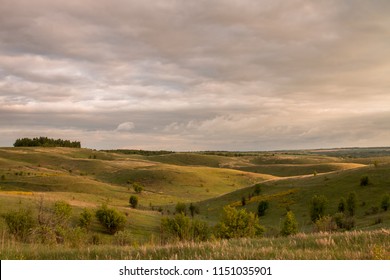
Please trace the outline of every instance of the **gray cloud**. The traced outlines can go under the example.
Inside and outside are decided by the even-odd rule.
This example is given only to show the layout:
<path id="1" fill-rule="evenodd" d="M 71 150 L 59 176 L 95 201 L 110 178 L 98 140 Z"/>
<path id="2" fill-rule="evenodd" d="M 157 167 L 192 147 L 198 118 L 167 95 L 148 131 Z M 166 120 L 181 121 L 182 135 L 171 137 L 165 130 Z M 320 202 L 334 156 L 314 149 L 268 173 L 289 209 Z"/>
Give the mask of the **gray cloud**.
<path id="1" fill-rule="evenodd" d="M 2 0 L 0 13 L 0 145 L 11 145 L 16 137 L 44 135 L 53 136 L 69 135 L 81 140 L 85 146 L 96 148 L 124 147 L 180 149 L 188 150 L 207 149 L 274 149 L 314 147 L 387 145 L 390 96 L 388 92 L 390 86 L 388 48 L 390 41 L 389 1 L 311 1 L 301 0 L 287 1 L 256 0 L 234 1 L 160 1 L 152 5 L 145 1 L 99 0 L 55 2 L 46 0 L 28 1 Z M 124 126 L 131 134 L 123 133 Z"/>

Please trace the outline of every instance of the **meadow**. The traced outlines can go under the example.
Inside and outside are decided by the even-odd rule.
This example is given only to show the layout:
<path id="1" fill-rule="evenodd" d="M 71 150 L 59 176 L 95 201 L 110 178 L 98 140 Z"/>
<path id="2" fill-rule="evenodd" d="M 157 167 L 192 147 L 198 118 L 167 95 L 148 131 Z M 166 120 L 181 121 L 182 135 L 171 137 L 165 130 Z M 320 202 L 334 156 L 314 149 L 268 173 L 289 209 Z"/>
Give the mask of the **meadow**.
<path id="1" fill-rule="evenodd" d="M 390 211 L 386 211 L 380 206 L 384 196 L 390 193 L 390 154 L 387 148 L 366 148 L 265 152 L 249 152 L 147 153 L 139 151 L 100 151 L 76 148 L 20 147 L 16 148 L 0 148 L 0 259 L 390 259 Z M 265 230 L 261 237 L 221 239 L 212 233 L 206 242 L 184 241 L 164 242 L 161 237 L 161 219 L 174 217 L 177 204 L 182 203 L 188 208 L 191 204 L 196 206 L 195 219 L 205 222 L 211 229 L 219 223 L 226 205 L 252 213 L 257 213 L 260 201 L 267 201 L 268 207 L 264 216 L 256 217 Z M 17 238 L 10 232 L 4 217 L 12 211 L 29 210 L 35 218 L 42 213 L 41 209 L 50 209 L 59 201 L 67 203 L 71 208 L 69 220 L 70 231 L 63 234 L 61 240 L 55 239 L 47 241 L 30 238 L 23 241 Z M 327 200 L 324 216 L 332 217 L 337 213 L 341 196 L 347 198 L 352 191 L 357 197 L 352 229 L 329 229 L 314 224 L 310 217 L 310 201 L 314 195 L 324 196 Z M 107 233 L 94 217 L 88 229 L 78 227 L 80 216 L 86 208 L 94 213 L 102 204 L 111 207 L 125 216 L 126 222 L 123 230 L 112 235 Z M 298 225 L 298 233 L 287 237 L 281 236 L 280 231 L 288 211 L 293 211 Z M 137 208 L 129 207 L 129 196 L 138 196 Z M 370 179 L 365 186 L 361 184 L 362 176 Z M 136 185 L 143 186 L 141 191 L 134 190 Z M 185 215 L 191 216 L 188 209 Z"/>

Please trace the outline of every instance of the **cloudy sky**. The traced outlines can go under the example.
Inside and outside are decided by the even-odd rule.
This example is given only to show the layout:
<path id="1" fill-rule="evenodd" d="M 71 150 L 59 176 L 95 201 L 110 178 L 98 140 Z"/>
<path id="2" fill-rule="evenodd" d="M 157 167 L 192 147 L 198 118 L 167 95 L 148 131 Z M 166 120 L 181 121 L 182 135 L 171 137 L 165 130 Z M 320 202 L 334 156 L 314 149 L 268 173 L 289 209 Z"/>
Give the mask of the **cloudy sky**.
<path id="1" fill-rule="evenodd" d="M 82 146 L 97 149 L 120 148 L 183 150 L 263 150 L 390 145 L 390 0 L 325 0 L 321 1 L 291 0 L 199 0 L 195 1 L 95 0 L 0 0 L 0 146 L 11 146 L 16 138 L 44 136 L 82 141 Z"/>

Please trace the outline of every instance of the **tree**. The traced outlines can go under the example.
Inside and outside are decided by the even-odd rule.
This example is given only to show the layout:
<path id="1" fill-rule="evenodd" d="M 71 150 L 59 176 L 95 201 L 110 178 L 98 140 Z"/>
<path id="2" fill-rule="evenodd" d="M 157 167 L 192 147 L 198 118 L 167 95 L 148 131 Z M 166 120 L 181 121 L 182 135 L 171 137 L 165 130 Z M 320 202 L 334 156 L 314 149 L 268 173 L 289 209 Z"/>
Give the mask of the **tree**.
<path id="1" fill-rule="evenodd" d="M 387 211 L 389 209 L 390 205 L 390 196 L 389 194 L 385 194 L 382 198 L 381 205 L 381 209 L 382 207 L 383 211 Z"/>
<path id="2" fill-rule="evenodd" d="M 133 208 L 137 208 L 138 204 L 138 197 L 133 195 L 131 197 L 130 195 L 129 202 L 130 206 Z"/>
<path id="3" fill-rule="evenodd" d="M 133 188 L 135 192 L 139 194 L 140 193 L 142 192 L 144 188 L 140 183 L 136 182 L 134 183 L 133 184 Z"/>
<path id="4" fill-rule="evenodd" d="M 166 240 L 171 240 L 175 241 L 177 240 L 182 241 L 186 240 L 195 241 L 204 241 L 208 239 L 210 235 L 209 227 L 206 222 L 197 220 L 192 220 L 186 216 L 182 213 L 179 213 L 172 218 L 166 217 L 161 220 L 161 228 L 162 238 Z"/>
<path id="5" fill-rule="evenodd" d="M 17 211 L 14 211 L 6 213 L 4 217 L 10 233 L 17 239 L 21 241 L 26 241 L 26 240 L 35 224 L 35 223 L 30 210 L 21 210 Z"/>
<path id="6" fill-rule="evenodd" d="M 187 215 L 187 211 L 186 204 L 181 202 L 178 202 L 175 207 L 175 210 L 176 214 L 180 214 Z"/>
<path id="7" fill-rule="evenodd" d="M 355 192 L 350 192 L 347 198 L 346 204 L 346 208 L 350 216 L 354 216 L 356 210 L 357 204 L 357 196 Z"/>
<path id="8" fill-rule="evenodd" d="M 298 224 L 292 211 L 288 211 L 285 218 L 281 231 L 281 235 L 286 236 L 290 235 L 295 234 L 298 232 Z"/>
<path id="9" fill-rule="evenodd" d="M 248 237 L 252 237 L 260 235 L 264 232 L 264 227 L 260 226 L 259 222 L 254 213 L 248 212 L 244 209 L 238 210 L 228 205 L 223 208 L 223 216 L 221 221 L 216 227 L 216 233 L 218 237 L 228 239 L 233 238 Z"/>
<path id="10" fill-rule="evenodd" d="M 81 214 L 80 213 L 79 222 L 80 227 L 84 228 L 88 230 L 89 230 L 92 223 L 93 214 L 92 213 L 89 209 L 84 208 Z"/>
<path id="11" fill-rule="evenodd" d="M 327 203 L 327 201 L 326 197 L 322 195 L 318 196 L 319 195 L 314 195 L 311 200 L 310 207 L 310 216 L 312 221 L 314 222 L 323 216 L 324 216 Z"/>
<path id="12" fill-rule="evenodd" d="M 260 201 L 260 203 L 258 205 L 258 209 L 257 209 L 258 211 L 257 212 L 259 216 L 263 216 L 265 215 L 265 211 L 269 208 L 269 202 L 267 201 Z"/>
<path id="13" fill-rule="evenodd" d="M 199 207 L 190 203 L 189 210 L 192 218 L 193 216 L 194 218 L 195 214 L 199 214 Z"/>
<path id="14" fill-rule="evenodd" d="M 362 176 L 360 179 L 360 186 L 367 186 L 369 184 L 369 180 L 368 176 Z"/>
<path id="15" fill-rule="evenodd" d="M 345 212 L 346 208 L 346 202 L 344 197 L 341 197 L 338 205 L 338 212 L 343 213 Z"/>
<path id="16" fill-rule="evenodd" d="M 96 217 L 102 226 L 111 234 L 115 234 L 116 232 L 124 229 L 126 222 L 126 218 L 123 214 L 112 208 L 108 208 L 106 205 L 102 205 L 95 213 Z"/>

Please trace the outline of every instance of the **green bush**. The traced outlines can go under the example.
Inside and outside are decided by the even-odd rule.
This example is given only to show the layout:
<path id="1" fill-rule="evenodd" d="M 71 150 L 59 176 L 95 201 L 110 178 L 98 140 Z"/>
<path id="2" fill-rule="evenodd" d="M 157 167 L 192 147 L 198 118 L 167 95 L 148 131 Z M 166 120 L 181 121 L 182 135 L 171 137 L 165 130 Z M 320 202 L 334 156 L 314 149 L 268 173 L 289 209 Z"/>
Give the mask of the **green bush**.
<path id="1" fill-rule="evenodd" d="M 269 208 L 269 202 L 267 201 L 260 201 L 258 205 L 257 212 L 259 216 L 263 216 L 265 215 L 265 211 Z"/>
<path id="2" fill-rule="evenodd" d="M 338 212 L 343 213 L 345 212 L 346 208 L 346 202 L 344 197 L 341 197 L 338 205 Z"/>
<path id="3" fill-rule="evenodd" d="M 110 234 L 114 234 L 119 231 L 124 229 L 126 222 L 126 218 L 123 214 L 112 208 L 109 208 L 105 205 L 104 205 L 98 209 L 95 214 L 97 219 L 100 223 Z"/>
<path id="4" fill-rule="evenodd" d="M 238 210 L 228 205 L 223 208 L 223 216 L 221 222 L 217 224 L 216 229 L 216 236 L 222 238 L 228 239 L 233 238 L 248 237 L 261 236 L 264 232 L 264 227 L 260 226 L 258 219 L 254 214 L 243 209 Z"/>
<path id="5" fill-rule="evenodd" d="M 63 223 L 64 223 L 70 219 L 72 210 L 71 205 L 64 201 L 56 201 L 54 205 L 54 213 L 57 219 Z"/>
<path id="6" fill-rule="evenodd" d="M 199 207 L 197 205 L 193 205 L 192 202 L 189 207 L 189 210 L 192 218 L 193 216 L 194 218 L 195 214 L 199 214 L 200 212 Z"/>
<path id="7" fill-rule="evenodd" d="M 367 176 L 362 176 L 360 179 L 360 186 L 367 186 L 369 183 L 369 177 Z"/>
<path id="8" fill-rule="evenodd" d="M 144 190 L 144 188 L 140 183 L 136 182 L 134 183 L 133 184 L 133 188 L 135 192 L 139 194 L 140 193 Z"/>
<path id="9" fill-rule="evenodd" d="M 22 241 L 26 241 L 29 235 L 35 224 L 31 211 L 29 210 L 19 209 L 21 210 L 9 212 L 4 215 L 5 221 L 8 227 L 9 232 L 18 240 Z"/>
<path id="10" fill-rule="evenodd" d="M 175 207 L 175 213 L 178 214 L 182 214 L 187 215 L 187 211 L 186 204 L 181 202 L 178 202 Z"/>
<path id="11" fill-rule="evenodd" d="M 282 236 L 288 236 L 294 234 L 296 234 L 298 231 L 298 224 L 292 211 L 288 211 L 287 213 L 280 233 L 281 233 Z"/>
<path id="12" fill-rule="evenodd" d="M 336 222 L 333 217 L 329 216 L 323 216 L 316 220 L 315 224 L 315 231 L 318 232 L 329 232 L 336 231 L 338 227 Z"/>
<path id="13" fill-rule="evenodd" d="M 131 197 L 130 195 L 129 202 L 130 206 L 133 208 L 137 208 L 138 204 L 138 197 L 133 195 Z"/>
<path id="14" fill-rule="evenodd" d="M 381 205 L 381 207 L 383 211 L 387 211 L 389 209 L 390 205 L 390 196 L 389 194 L 385 194 L 382 198 Z"/>
<path id="15" fill-rule="evenodd" d="M 314 222 L 316 221 L 323 216 L 324 216 L 327 203 L 327 201 L 326 197 L 322 195 L 318 196 L 319 195 L 314 195 L 311 200 L 310 207 L 310 216 L 312 221 Z"/>
<path id="16" fill-rule="evenodd" d="M 161 221 L 161 230 L 162 234 L 165 239 L 174 240 L 178 240 L 182 241 L 187 240 L 191 240 L 191 220 L 182 213 L 180 213 L 171 218 L 163 218 Z"/>
<path id="17" fill-rule="evenodd" d="M 92 223 L 93 214 L 91 210 L 85 208 L 80 215 L 79 220 L 79 224 L 81 228 L 85 228 L 85 229 L 89 230 Z"/>
<path id="18" fill-rule="evenodd" d="M 357 196 L 355 192 L 350 192 L 348 196 L 346 202 L 346 206 L 348 213 L 350 216 L 354 216 L 355 212 L 356 212 L 357 202 Z"/>

